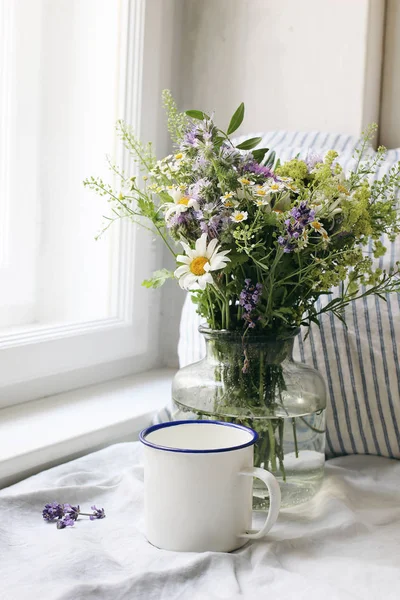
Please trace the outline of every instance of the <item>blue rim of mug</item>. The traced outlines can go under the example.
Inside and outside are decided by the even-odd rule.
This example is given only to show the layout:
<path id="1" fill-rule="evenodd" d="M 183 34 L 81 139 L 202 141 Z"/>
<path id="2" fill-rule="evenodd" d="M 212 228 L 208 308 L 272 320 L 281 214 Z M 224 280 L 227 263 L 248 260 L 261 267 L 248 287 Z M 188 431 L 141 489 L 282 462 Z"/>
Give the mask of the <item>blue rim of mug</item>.
<path id="1" fill-rule="evenodd" d="M 259 437 L 258 433 L 252 429 L 242 425 L 214 420 L 178 420 L 156 424 L 142 430 L 139 435 L 140 441 L 145 445 L 152 448 L 160 450 L 180 453 L 201 454 L 205 454 L 227 452 L 245 448 L 255 444 Z M 216 424 L 222 426 L 235 428 L 250 433 L 252 437 L 250 441 L 243 444 L 221 448 L 207 449 L 174 448 L 174 447 L 160 445 L 147 440 L 146 436 L 157 430 L 184 424 Z"/>

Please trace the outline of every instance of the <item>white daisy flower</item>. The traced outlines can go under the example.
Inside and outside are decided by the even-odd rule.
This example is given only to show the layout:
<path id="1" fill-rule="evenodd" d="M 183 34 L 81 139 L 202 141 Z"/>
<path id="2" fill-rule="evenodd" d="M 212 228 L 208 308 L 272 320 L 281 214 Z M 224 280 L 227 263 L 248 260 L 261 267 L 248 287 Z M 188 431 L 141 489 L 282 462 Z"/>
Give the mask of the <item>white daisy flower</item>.
<path id="1" fill-rule="evenodd" d="M 238 182 L 242 184 L 240 185 L 246 186 L 250 186 L 254 185 L 254 182 L 244 177 L 240 177 L 239 179 L 238 177 Z"/>
<path id="2" fill-rule="evenodd" d="M 267 184 L 265 188 L 268 192 L 269 193 L 276 193 L 280 192 L 285 189 L 285 184 L 284 182 L 280 182 L 272 181 L 272 182 Z"/>
<path id="3" fill-rule="evenodd" d="M 245 211 L 241 211 L 235 210 L 230 217 L 231 220 L 235 222 L 241 222 L 247 220 L 248 216 L 248 213 Z"/>
<path id="4" fill-rule="evenodd" d="M 256 206 L 269 206 L 269 201 L 267 198 L 263 197 L 258 197 L 254 199 L 254 204 L 255 202 Z"/>
<path id="5" fill-rule="evenodd" d="M 310 226 L 316 231 L 321 234 L 321 235 L 325 242 L 329 242 L 329 236 L 327 232 L 324 228 L 322 224 L 317 220 L 313 220 L 315 221 L 310 222 Z"/>
<path id="6" fill-rule="evenodd" d="M 227 208 L 234 208 L 239 204 L 233 200 L 229 199 L 225 199 L 227 200 L 222 200 L 223 205 Z"/>
<path id="7" fill-rule="evenodd" d="M 257 187 L 253 188 L 253 192 L 256 196 L 263 197 L 267 196 L 269 192 L 269 189 L 262 186 L 255 186 Z"/>
<path id="8" fill-rule="evenodd" d="M 227 208 L 234 208 L 238 204 L 234 199 L 234 193 L 232 192 L 228 192 L 221 196 L 220 199 L 223 205 Z"/>
<path id="9" fill-rule="evenodd" d="M 295 193 L 299 193 L 299 188 L 293 183 L 285 183 L 285 185 L 286 189 L 291 191 Z"/>
<path id="10" fill-rule="evenodd" d="M 199 210 L 199 206 L 198 202 L 194 199 L 188 196 L 184 195 L 182 190 L 178 187 L 176 187 L 167 190 L 169 195 L 173 200 L 173 204 L 169 203 L 164 204 L 164 207 L 167 208 L 165 215 L 165 220 L 168 221 L 172 215 L 181 213 L 186 212 L 189 208 L 193 208 L 195 210 Z"/>
<path id="11" fill-rule="evenodd" d="M 174 274 L 179 280 L 179 284 L 182 289 L 193 290 L 199 289 L 204 290 L 208 284 L 213 284 L 213 278 L 210 272 L 223 269 L 230 260 L 226 255 L 231 251 L 229 250 L 219 251 L 220 246 L 217 239 L 213 239 L 207 246 L 207 235 L 205 232 L 200 238 L 196 240 L 195 248 L 191 249 L 188 244 L 181 242 L 186 255 L 177 255 L 177 261 L 183 264 L 176 269 Z"/>

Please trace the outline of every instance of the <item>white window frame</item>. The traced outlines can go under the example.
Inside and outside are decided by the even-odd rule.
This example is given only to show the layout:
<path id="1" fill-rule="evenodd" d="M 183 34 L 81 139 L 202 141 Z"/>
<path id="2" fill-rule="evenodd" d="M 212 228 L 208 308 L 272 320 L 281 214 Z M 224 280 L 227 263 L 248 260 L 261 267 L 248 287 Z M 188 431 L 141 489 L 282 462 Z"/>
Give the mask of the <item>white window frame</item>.
<path id="1" fill-rule="evenodd" d="M 141 288 L 141 283 L 161 262 L 161 247 L 148 233 L 127 221 L 122 221 L 115 260 L 113 292 L 117 309 L 115 317 L 83 322 L 46 326 L 36 326 L 2 335 L 0 339 L 0 407 L 22 402 L 156 367 L 160 364 L 158 333 L 159 329 L 160 293 Z M 160 64 L 162 49 L 162 0 L 150 3 L 145 0 L 121 0 L 121 70 L 120 113 L 139 135 L 156 134 L 155 116 L 147 111 L 147 105 L 154 107 L 154 99 L 146 97 L 148 93 L 161 95 Z M 145 37 L 151 40 L 153 55 L 144 59 Z M 128 153 L 124 151 L 119 160 L 125 168 L 128 163 Z"/>

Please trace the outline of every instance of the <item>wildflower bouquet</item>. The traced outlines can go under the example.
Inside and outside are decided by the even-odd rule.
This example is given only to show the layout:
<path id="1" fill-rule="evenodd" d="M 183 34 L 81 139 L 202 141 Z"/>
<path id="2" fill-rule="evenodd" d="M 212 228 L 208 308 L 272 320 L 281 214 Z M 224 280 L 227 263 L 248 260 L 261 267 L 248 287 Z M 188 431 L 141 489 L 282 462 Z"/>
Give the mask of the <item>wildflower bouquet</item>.
<path id="1" fill-rule="evenodd" d="M 146 219 L 153 230 L 161 236 L 176 260 L 176 271 L 159 270 L 143 285 L 157 288 L 169 278 L 177 279 L 181 288 L 190 292 L 199 312 L 212 330 L 226 330 L 240 338 L 242 346 L 240 360 L 230 355 L 224 341 L 216 342 L 216 351 L 226 355 L 231 369 L 217 376 L 224 381 L 226 396 L 216 398 L 215 414 L 222 401 L 230 403 L 230 415 L 240 414 L 250 418 L 258 414 L 273 414 L 284 385 L 279 357 L 251 355 L 251 342 L 261 335 L 282 341 L 283 357 L 285 342 L 302 326 L 319 323 L 318 316 L 329 311 L 342 321 L 344 308 L 353 300 L 372 294 L 381 296 L 399 289 L 399 262 L 390 273 L 374 267 L 372 260 L 384 254 L 383 234 L 394 240 L 400 230 L 400 219 L 396 204 L 396 190 L 400 183 L 400 164 L 380 180 L 370 181 L 384 158 L 385 150 L 382 146 L 373 156 L 368 150 L 375 127 L 368 128 L 357 149 L 355 169 L 346 176 L 338 160 L 338 153 L 330 150 L 323 158 L 310 153 L 306 161 L 295 158 L 282 165 L 272 149 L 258 147 L 262 138 L 253 138 L 236 145 L 229 138 L 243 122 L 244 104 L 235 111 L 226 133 L 218 128 L 210 116 L 196 109 L 180 114 L 169 92 L 164 92 L 170 134 L 175 145 L 174 153 L 157 161 L 149 145 L 143 145 L 125 123 L 118 122 L 119 135 L 144 174 L 142 182 L 138 176 L 129 178 L 112 166 L 120 176 L 121 188 L 116 193 L 100 179 L 90 178 L 84 184 L 110 198 L 113 214 L 106 225 L 121 217 L 141 223 Z M 268 427 L 263 463 L 275 469 L 277 456 L 283 472 L 282 436 L 278 435 L 281 425 L 279 419 Z M 337 285 L 341 291 L 331 301 L 315 304 L 319 298 L 328 296 Z"/>

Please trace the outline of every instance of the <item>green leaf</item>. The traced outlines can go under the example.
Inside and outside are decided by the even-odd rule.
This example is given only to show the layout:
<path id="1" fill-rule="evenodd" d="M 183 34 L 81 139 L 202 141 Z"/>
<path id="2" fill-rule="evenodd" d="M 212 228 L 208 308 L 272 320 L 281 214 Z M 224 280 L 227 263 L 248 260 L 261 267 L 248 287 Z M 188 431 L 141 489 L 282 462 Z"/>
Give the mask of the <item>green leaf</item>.
<path id="1" fill-rule="evenodd" d="M 238 129 L 243 121 L 245 109 L 243 101 L 237 109 L 232 117 L 228 127 L 227 134 L 229 135 Z"/>
<path id="2" fill-rule="evenodd" d="M 265 166 L 270 167 L 272 167 L 275 161 L 276 155 L 275 151 L 272 151 L 268 156 L 266 162 L 265 161 Z"/>
<path id="3" fill-rule="evenodd" d="M 237 145 L 237 149 L 249 150 L 253 148 L 259 144 L 262 140 L 262 138 L 261 137 L 257 137 L 255 138 L 251 138 Z"/>
<path id="4" fill-rule="evenodd" d="M 188 110 L 184 112 L 186 113 L 185 114 L 191 118 L 201 120 L 210 118 L 204 112 L 196 110 Z"/>
<path id="5" fill-rule="evenodd" d="M 259 163 L 261 163 L 264 158 L 266 154 L 269 150 L 268 148 L 259 148 L 261 149 L 254 150 L 252 154 L 253 154 L 254 159 Z"/>
<path id="6" fill-rule="evenodd" d="M 164 284 L 167 279 L 174 277 L 174 272 L 166 269 L 162 269 L 154 272 L 150 280 L 145 280 L 142 282 L 142 286 L 155 289 L 159 288 Z"/>

